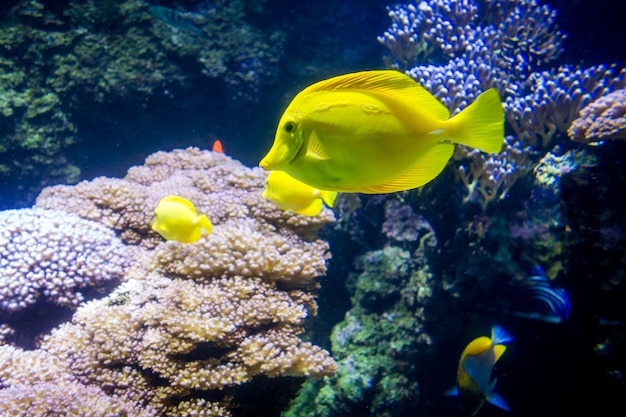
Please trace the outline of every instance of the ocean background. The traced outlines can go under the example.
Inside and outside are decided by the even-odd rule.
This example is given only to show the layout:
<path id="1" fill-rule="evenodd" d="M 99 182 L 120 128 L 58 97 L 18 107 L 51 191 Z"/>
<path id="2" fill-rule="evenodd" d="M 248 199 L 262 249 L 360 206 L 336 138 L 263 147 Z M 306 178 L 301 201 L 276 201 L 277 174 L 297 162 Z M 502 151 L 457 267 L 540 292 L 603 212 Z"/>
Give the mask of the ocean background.
<path id="1" fill-rule="evenodd" d="M 316 279 L 320 288 L 306 288 L 317 300 L 317 315 L 309 314 L 299 338 L 327 350 L 339 365 L 337 374 L 308 380 L 302 375 L 255 381 L 256 392 L 233 391 L 236 399 L 249 397 L 252 405 L 229 408 L 233 416 L 346 416 L 463 416 L 456 398 L 443 395 L 453 385 L 461 351 L 475 337 L 488 336 L 492 325 L 503 325 L 515 338 L 495 368 L 496 390 L 510 402 L 510 412 L 485 404 L 479 416 L 622 416 L 626 379 L 626 219 L 625 137 L 590 144 L 571 141 L 566 128 L 553 133 L 546 144 L 532 146 L 532 158 L 514 166 L 511 187 L 492 200 L 468 193 L 458 172 L 471 166 L 471 154 L 456 156 L 440 176 L 422 189 L 389 195 L 342 195 L 315 233 L 331 247 L 326 273 Z M 6 0 L 0 10 L 0 211 L 31 208 L 44 187 L 75 184 L 101 177 L 121 178 L 155 152 L 194 147 L 207 151 L 219 139 L 227 156 L 252 169 L 272 145 L 278 120 L 293 97 L 311 83 L 337 75 L 369 69 L 400 68 L 389 49 L 377 39 L 392 27 L 388 8 L 405 4 L 373 0 L 311 1 L 77 1 Z M 615 2 L 583 0 L 514 1 L 556 11 L 551 28 L 568 36 L 554 40 L 561 51 L 547 62 L 528 62 L 527 74 L 516 73 L 515 83 L 543 70 L 558 75 L 560 65 L 591 69 L 609 93 L 625 88 L 626 28 Z M 0 344 L 36 352 L 46 334 L 71 319 L 78 305 L 51 305 L 42 297 L 21 313 L 0 307 L 0 325 L 10 327 Z M 538 287 L 566 291 L 568 311 L 561 305 L 549 321 L 544 313 L 552 306 Z M 16 386 L 7 355 L 0 354 L 0 391 Z M 114 285 L 101 282 L 84 294 L 86 300 L 106 298 L 124 278 L 118 278 Z M 16 277 L 5 264 L 0 263 L 0 286 L 7 288 Z M 446 66 L 451 57 L 436 54 L 416 65 Z M 4 260 L 13 257 L 6 235 L 0 247 Z M 497 7 L 507 1 L 457 1 Z M 223 394 L 195 393 L 208 400 L 224 401 Z M 506 134 L 514 138 L 523 136 L 508 122 Z M 279 400 L 262 389 L 265 382 L 269 391 L 285 391 Z M 564 78 L 585 77 L 588 73 L 571 71 Z M 141 37 L 131 39 L 132 25 L 140 29 Z M 544 281 L 539 286 L 527 279 L 539 275 Z M 125 245 L 124 232 L 113 228 Z M 92 36 L 82 50 L 75 46 Z M 231 9 L 228 19 L 219 13 Z M 150 43 L 143 48 L 137 38 Z"/>

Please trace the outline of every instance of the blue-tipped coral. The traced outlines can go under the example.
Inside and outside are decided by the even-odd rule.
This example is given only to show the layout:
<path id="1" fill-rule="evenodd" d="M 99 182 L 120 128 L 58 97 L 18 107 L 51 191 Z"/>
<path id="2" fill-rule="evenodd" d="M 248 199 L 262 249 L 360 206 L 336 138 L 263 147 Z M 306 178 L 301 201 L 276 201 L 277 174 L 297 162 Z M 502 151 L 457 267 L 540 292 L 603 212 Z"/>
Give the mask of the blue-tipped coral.
<path id="1" fill-rule="evenodd" d="M 488 205 L 503 199 L 518 178 L 528 173 L 544 153 L 560 139 L 583 107 L 599 97 L 626 85 L 624 69 L 602 65 L 586 68 L 564 66 L 547 70 L 542 70 L 558 58 L 562 51 L 566 35 L 561 32 L 556 21 L 556 12 L 547 5 L 541 5 L 535 0 L 515 0 L 504 3 L 493 0 L 425 0 L 415 4 L 397 5 L 388 9 L 393 24 L 378 40 L 392 52 L 387 61 L 390 66 L 402 69 L 442 101 L 453 114 L 462 110 L 481 92 L 489 88 L 496 88 L 505 99 L 507 122 L 514 135 L 510 136 L 502 154 L 488 156 L 460 148 L 455 155 L 460 177 L 467 188 L 464 200 L 476 202 L 485 210 Z"/>

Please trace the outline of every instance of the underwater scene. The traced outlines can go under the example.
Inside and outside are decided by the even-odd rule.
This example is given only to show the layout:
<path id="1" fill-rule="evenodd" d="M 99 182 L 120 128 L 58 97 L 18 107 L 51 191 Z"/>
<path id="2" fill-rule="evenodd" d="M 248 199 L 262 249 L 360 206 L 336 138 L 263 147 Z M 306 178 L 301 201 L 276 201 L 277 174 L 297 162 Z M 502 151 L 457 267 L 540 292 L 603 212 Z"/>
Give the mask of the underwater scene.
<path id="1" fill-rule="evenodd" d="M 345 0 L 341 1 L 245 0 L 4 0 L 0 6 L 0 417 L 24 416 L 429 417 L 606 417 L 623 415 L 626 380 L 626 28 L 614 2 L 604 0 Z"/>

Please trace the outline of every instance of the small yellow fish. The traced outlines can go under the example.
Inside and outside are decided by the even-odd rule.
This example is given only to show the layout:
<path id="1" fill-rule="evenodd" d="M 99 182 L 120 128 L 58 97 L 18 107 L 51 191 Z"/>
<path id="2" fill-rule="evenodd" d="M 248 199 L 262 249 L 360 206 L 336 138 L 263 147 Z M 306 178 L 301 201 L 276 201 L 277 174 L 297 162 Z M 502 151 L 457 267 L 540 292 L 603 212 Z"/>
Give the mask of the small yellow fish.
<path id="1" fill-rule="evenodd" d="M 508 404 L 502 396 L 493 391 L 498 378 L 491 379 L 491 372 L 496 362 L 507 349 L 503 343 L 512 342 L 512 338 L 501 326 L 492 326 L 491 338 L 484 336 L 475 339 L 467 345 L 462 354 L 459 363 L 457 373 L 457 386 L 446 392 L 447 395 L 458 395 L 462 406 L 471 416 L 475 416 L 486 401 L 505 410 L 510 411 Z"/>
<path id="2" fill-rule="evenodd" d="M 280 119 L 273 145 L 259 165 L 266 170 L 284 171 L 293 177 L 317 189 L 334 191 L 372 193 L 388 193 L 410 189 L 424 185 L 439 175 L 453 154 L 456 143 L 479 149 L 485 152 L 496 153 L 501 150 L 504 138 L 504 112 L 498 92 L 494 89 L 487 90 L 463 111 L 451 118 L 448 110 L 433 96 L 407 75 L 391 70 L 378 70 L 353 73 L 335 77 L 312 85 L 300 92 L 289 105 Z"/>
<path id="3" fill-rule="evenodd" d="M 308 216 L 315 216 L 319 214 L 323 206 L 322 201 L 332 208 L 338 192 L 319 190 L 311 187 L 295 179 L 284 172 L 280 171 L 273 171 L 268 175 L 266 188 L 263 193 L 263 197 L 272 202 L 280 208 L 284 210 L 290 210 L 296 213 Z"/>
<path id="4" fill-rule="evenodd" d="M 161 199 L 155 211 L 156 220 L 152 224 L 152 229 L 158 233 L 167 240 L 173 240 L 184 243 L 193 243 L 199 240 L 203 229 L 206 233 L 210 234 L 212 230 L 212 224 L 204 214 L 199 216 L 194 206 L 188 199 L 173 195 L 169 195 Z"/>

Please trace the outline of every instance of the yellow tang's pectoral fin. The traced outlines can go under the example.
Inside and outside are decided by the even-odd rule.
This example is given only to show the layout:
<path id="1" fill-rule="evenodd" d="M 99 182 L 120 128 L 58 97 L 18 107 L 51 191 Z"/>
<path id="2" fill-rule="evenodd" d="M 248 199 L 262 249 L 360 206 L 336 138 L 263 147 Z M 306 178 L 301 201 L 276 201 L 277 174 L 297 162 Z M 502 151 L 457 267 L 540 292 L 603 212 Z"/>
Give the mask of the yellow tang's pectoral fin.
<path id="1" fill-rule="evenodd" d="M 306 155 L 308 157 L 319 160 L 325 160 L 330 159 L 325 150 L 323 146 L 320 142 L 315 129 L 311 134 L 309 138 Z"/>
<path id="2" fill-rule="evenodd" d="M 431 181 L 439 175 L 443 170 L 452 156 L 455 148 L 453 144 L 440 142 L 436 144 L 424 152 L 418 160 L 406 171 L 397 177 L 383 183 L 378 184 L 358 190 L 363 193 L 376 194 L 390 193 L 417 188 Z"/>

